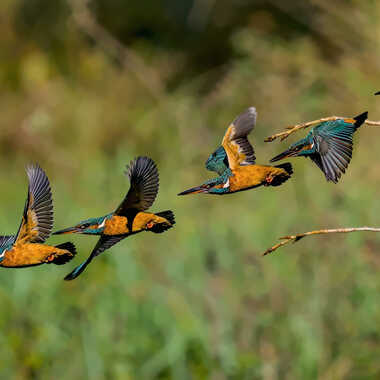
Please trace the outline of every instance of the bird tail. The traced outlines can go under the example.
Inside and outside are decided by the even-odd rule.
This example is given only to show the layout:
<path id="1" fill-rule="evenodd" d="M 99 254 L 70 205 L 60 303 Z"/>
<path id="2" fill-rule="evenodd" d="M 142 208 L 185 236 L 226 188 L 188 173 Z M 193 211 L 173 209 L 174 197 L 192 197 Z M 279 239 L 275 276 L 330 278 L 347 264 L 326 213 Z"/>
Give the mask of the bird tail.
<path id="1" fill-rule="evenodd" d="M 91 254 L 83 263 L 78 266 L 63 279 L 67 281 L 73 280 L 79 276 L 86 268 L 88 264 L 92 261 L 93 257 Z"/>
<path id="2" fill-rule="evenodd" d="M 156 215 L 167 220 L 170 224 L 164 223 L 157 224 L 149 230 L 155 233 L 161 233 L 173 227 L 176 222 L 175 219 L 174 213 L 170 210 L 166 210 L 158 213 L 156 213 Z"/>
<path id="3" fill-rule="evenodd" d="M 355 117 L 354 118 L 355 122 L 354 127 L 355 125 L 355 131 L 363 124 L 368 117 L 368 112 L 365 112 Z"/>
<path id="4" fill-rule="evenodd" d="M 270 183 L 271 186 L 279 186 L 289 179 L 293 173 L 292 165 L 291 164 L 287 162 L 276 166 L 273 166 L 278 169 L 282 169 L 282 171 L 274 177 Z"/>
<path id="5" fill-rule="evenodd" d="M 158 216 L 167 219 L 173 226 L 176 223 L 174 213 L 170 210 L 165 210 L 167 211 L 163 211 L 155 214 Z"/>
<path id="6" fill-rule="evenodd" d="M 61 265 L 65 264 L 74 258 L 77 253 L 75 245 L 71 242 L 67 242 L 54 246 L 59 249 L 68 251 L 68 253 L 59 255 L 52 260 L 51 263 L 53 263 L 57 265 Z"/>

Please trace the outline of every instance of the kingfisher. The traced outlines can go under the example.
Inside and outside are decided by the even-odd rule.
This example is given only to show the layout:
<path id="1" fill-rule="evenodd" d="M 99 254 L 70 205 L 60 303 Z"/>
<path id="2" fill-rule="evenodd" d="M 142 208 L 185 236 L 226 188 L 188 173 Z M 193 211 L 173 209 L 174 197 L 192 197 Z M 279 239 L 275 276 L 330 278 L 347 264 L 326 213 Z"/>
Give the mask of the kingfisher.
<path id="1" fill-rule="evenodd" d="M 27 198 L 25 205 L 21 222 L 18 231 L 15 235 L 0 236 L 0 266 L 10 268 L 28 267 L 52 263 L 58 265 L 64 264 L 71 260 L 76 254 L 74 243 L 68 242 L 55 246 L 51 246 L 43 244 L 50 235 L 53 225 L 53 207 L 52 196 L 49 181 L 44 171 L 37 165 L 27 165 L 26 170 L 29 182 Z"/>
<path id="2" fill-rule="evenodd" d="M 306 137 L 293 144 L 285 151 L 271 159 L 271 163 L 285 158 L 302 156 L 310 158 L 319 168 L 324 174 L 327 181 L 331 181 L 337 183 L 351 161 L 353 146 L 353 134 L 364 122 L 367 118 L 369 112 L 365 112 L 353 118 L 344 118 L 320 123 L 311 130 Z"/>
<path id="3" fill-rule="evenodd" d="M 287 163 L 278 166 L 256 165 L 255 162 L 256 159 L 254 150 L 247 137 L 254 127 L 256 123 L 257 113 L 255 107 L 250 107 L 236 118 L 230 125 L 227 130 L 222 141 L 222 145 L 211 154 L 206 162 L 206 169 L 219 173 L 218 177 L 207 181 L 201 185 L 184 191 L 178 194 L 179 195 L 202 193 L 222 195 L 250 189 L 262 186 L 279 186 L 289 178 L 293 172 L 291 164 Z"/>
<path id="4" fill-rule="evenodd" d="M 84 220 L 73 227 L 68 228 L 54 232 L 54 234 L 60 234 L 75 233 L 101 236 L 88 258 L 65 277 L 65 280 L 72 280 L 78 277 L 85 269 L 94 258 L 120 241 L 129 236 L 144 231 L 150 231 L 154 233 L 161 233 L 173 227 L 175 223 L 175 217 L 171 210 L 155 213 L 146 212 L 153 204 L 158 192 L 159 184 L 159 176 L 157 168 L 153 160 L 147 157 L 137 157 L 135 160 L 131 161 L 125 172 L 130 181 L 130 188 L 124 199 L 114 212 L 109 213 L 103 216 Z"/>

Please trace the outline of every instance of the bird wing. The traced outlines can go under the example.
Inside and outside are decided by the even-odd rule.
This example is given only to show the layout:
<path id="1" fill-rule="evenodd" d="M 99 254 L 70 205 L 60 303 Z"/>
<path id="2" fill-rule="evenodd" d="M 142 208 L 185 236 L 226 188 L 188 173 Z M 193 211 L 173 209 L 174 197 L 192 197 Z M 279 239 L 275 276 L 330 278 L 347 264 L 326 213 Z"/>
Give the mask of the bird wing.
<path id="1" fill-rule="evenodd" d="M 116 235 L 112 236 L 102 235 L 101 236 L 98 241 L 91 254 L 91 256 L 95 257 L 99 255 L 116 244 L 120 241 L 124 239 L 127 235 Z"/>
<path id="2" fill-rule="evenodd" d="M 313 138 L 321 159 L 311 158 L 322 170 L 326 177 L 326 179 L 337 183 L 342 174 L 346 169 L 351 160 L 353 147 L 353 134 L 359 126 L 363 123 L 366 118 L 366 112 L 353 119 L 341 119 L 323 123 L 315 128 L 315 132 Z"/>
<path id="3" fill-rule="evenodd" d="M 9 235 L 7 236 L 0 236 L 0 252 L 5 248 L 6 248 L 10 245 L 14 243 L 15 239 L 15 235 Z"/>
<path id="4" fill-rule="evenodd" d="M 210 155 L 205 164 L 206 169 L 210 171 L 219 173 L 220 172 L 224 172 L 224 170 L 228 169 L 229 166 L 228 159 L 225 149 L 221 146 L 220 146 Z"/>
<path id="5" fill-rule="evenodd" d="M 102 235 L 99 239 L 96 245 L 92 251 L 89 257 L 81 264 L 76 267 L 73 271 L 66 275 L 64 279 L 68 281 L 72 280 L 76 278 L 81 274 L 94 258 L 120 241 L 126 237 L 126 235 L 108 236 Z"/>
<path id="6" fill-rule="evenodd" d="M 254 127 L 256 122 L 257 113 L 255 107 L 250 107 L 250 108 L 238 116 L 231 124 L 228 128 L 222 142 L 222 144 L 227 154 L 229 166 L 231 170 L 237 168 L 238 166 L 251 165 L 255 163 L 256 156 L 255 158 L 254 150 L 247 137 Z"/>
<path id="7" fill-rule="evenodd" d="M 130 163 L 126 170 L 125 174 L 130 178 L 130 188 L 126 196 L 115 212 L 116 215 L 123 216 L 127 216 L 128 210 L 133 209 L 140 211 L 144 211 L 151 207 L 157 195 L 159 186 L 159 177 L 157 168 L 153 160 L 147 157 L 138 157 Z"/>
<path id="8" fill-rule="evenodd" d="M 26 169 L 29 181 L 28 190 L 28 196 L 25 205 L 21 223 L 15 239 L 15 243 L 36 242 L 43 243 L 50 235 L 53 225 L 53 209 L 52 196 L 49 181 L 44 171 L 37 165 L 29 165 Z"/>

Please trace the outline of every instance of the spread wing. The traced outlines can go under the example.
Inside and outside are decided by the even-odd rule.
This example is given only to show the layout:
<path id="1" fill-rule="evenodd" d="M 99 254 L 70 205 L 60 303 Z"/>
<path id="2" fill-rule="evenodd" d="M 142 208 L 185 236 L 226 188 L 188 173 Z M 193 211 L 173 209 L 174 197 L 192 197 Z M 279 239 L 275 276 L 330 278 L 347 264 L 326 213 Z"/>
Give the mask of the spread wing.
<path id="1" fill-rule="evenodd" d="M 251 107 L 236 118 L 228 128 L 222 142 L 222 145 L 227 153 L 228 161 L 230 169 L 234 169 L 239 166 L 250 165 L 254 164 L 256 159 L 253 148 L 249 142 L 247 137 L 254 127 L 256 122 L 257 113 L 255 107 Z"/>
<path id="2" fill-rule="evenodd" d="M 151 207 L 157 195 L 159 186 L 159 177 L 157 168 L 153 160 L 147 157 L 138 157 L 128 165 L 125 174 L 130 178 L 130 188 L 126 196 L 115 212 L 116 215 L 127 216 L 129 210 L 134 209 L 134 210 L 143 211 Z"/>
<path id="3" fill-rule="evenodd" d="M 49 181 L 44 171 L 37 165 L 31 165 L 26 168 L 29 181 L 28 194 L 20 226 L 15 239 L 15 243 L 36 242 L 42 243 L 49 237 L 53 226 L 53 209 L 52 196 Z"/>
<path id="4" fill-rule="evenodd" d="M 317 145 L 317 150 L 319 153 L 320 157 L 310 157 L 323 171 L 327 180 L 337 183 L 342 174 L 346 169 L 351 160 L 353 147 L 353 134 L 366 118 L 366 112 L 353 119 L 342 119 L 324 123 L 315 128 L 315 132 L 314 141 Z"/>

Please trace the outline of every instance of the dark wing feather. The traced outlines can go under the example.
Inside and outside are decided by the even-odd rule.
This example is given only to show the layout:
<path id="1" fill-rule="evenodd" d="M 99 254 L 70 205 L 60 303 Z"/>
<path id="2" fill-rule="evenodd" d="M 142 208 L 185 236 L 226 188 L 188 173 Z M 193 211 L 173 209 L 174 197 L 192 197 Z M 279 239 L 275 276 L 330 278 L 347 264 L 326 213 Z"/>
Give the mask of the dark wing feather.
<path id="1" fill-rule="evenodd" d="M 28 194 L 21 223 L 16 238 L 16 243 L 35 242 L 42 243 L 49 237 L 53 226 L 53 209 L 52 196 L 49 181 L 44 171 L 37 165 L 29 165 L 26 169 L 29 181 Z"/>
<path id="2" fill-rule="evenodd" d="M 317 150 L 320 156 L 318 159 L 316 154 L 310 157 L 320 168 L 324 173 L 327 180 L 337 183 L 341 176 L 345 171 L 352 158 L 353 142 L 353 134 L 366 118 L 366 113 L 365 113 L 354 119 L 343 119 L 325 123 L 315 128 L 314 141 L 317 147 Z"/>
<path id="3" fill-rule="evenodd" d="M 113 246 L 128 236 L 126 235 L 116 235 L 112 236 L 102 235 L 98 241 L 91 254 L 94 258 L 95 257 L 99 255 Z"/>
<path id="4" fill-rule="evenodd" d="M 251 107 L 236 118 L 228 128 L 223 140 L 222 145 L 225 149 L 228 157 L 229 167 L 233 169 L 240 165 L 241 166 L 254 164 L 256 159 L 254 150 L 247 137 L 254 127 L 256 122 L 257 113 L 255 107 Z"/>
<path id="5" fill-rule="evenodd" d="M 159 177 L 157 168 L 153 160 L 147 157 L 138 157 L 128 165 L 125 174 L 130 178 L 130 188 L 126 196 L 115 212 L 116 215 L 127 216 L 129 210 L 133 209 L 141 211 L 147 210 L 153 204 L 158 192 L 159 184 Z"/>

